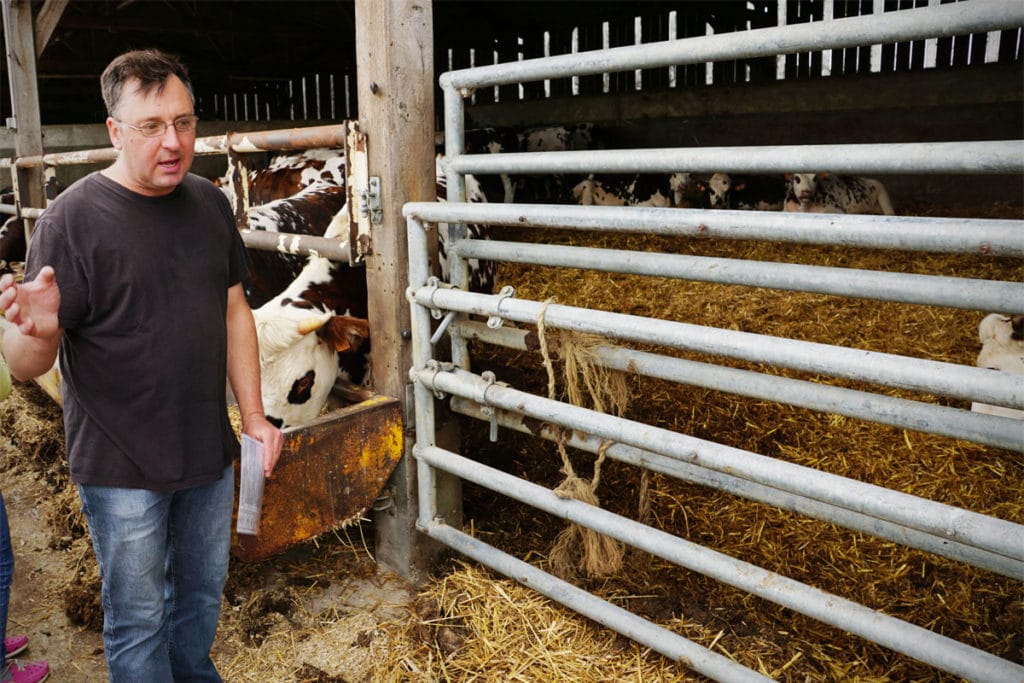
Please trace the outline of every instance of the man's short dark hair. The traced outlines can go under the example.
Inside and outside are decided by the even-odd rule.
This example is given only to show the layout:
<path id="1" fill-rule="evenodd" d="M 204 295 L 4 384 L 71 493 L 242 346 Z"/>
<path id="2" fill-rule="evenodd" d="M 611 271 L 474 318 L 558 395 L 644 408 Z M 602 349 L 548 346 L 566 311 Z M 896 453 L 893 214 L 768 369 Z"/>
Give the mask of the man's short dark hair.
<path id="1" fill-rule="evenodd" d="M 169 77 L 176 76 L 182 81 L 194 101 L 194 97 L 187 69 L 177 56 L 155 49 L 146 49 L 127 52 L 114 59 L 106 68 L 101 76 L 101 88 L 108 115 L 114 117 L 122 98 L 125 84 L 134 79 L 139 80 L 139 91 L 146 94 L 155 88 L 158 93 L 162 91 Z"/>

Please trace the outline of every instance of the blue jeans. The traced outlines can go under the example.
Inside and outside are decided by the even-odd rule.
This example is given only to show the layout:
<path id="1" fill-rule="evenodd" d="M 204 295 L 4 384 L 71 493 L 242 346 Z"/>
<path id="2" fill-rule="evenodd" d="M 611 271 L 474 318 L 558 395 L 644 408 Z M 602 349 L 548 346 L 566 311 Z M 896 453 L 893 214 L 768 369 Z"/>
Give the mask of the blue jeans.
<path id="1" fill-rule="evenodd" d="M 227 467 L 220 480 L 210 485 L 166 493 L 137 489 L 78 485 L 102 579 L 103 633 L 110 683 L 153 683 L 222 681 L 209 655 L 214 640 L 229 561 L 230 531 L 234 494 L 234 466 Z"/>
<path id="2" fill-rule="evenodd" d="M 2 493 L 0 493 L 0 680 L 4 680 L 8 675 L 5 650 L 1 644 L 6 636 L 6 629 L 10 591 L 14 570 L 14 557 L 10 537 L 8 519 Z"/>

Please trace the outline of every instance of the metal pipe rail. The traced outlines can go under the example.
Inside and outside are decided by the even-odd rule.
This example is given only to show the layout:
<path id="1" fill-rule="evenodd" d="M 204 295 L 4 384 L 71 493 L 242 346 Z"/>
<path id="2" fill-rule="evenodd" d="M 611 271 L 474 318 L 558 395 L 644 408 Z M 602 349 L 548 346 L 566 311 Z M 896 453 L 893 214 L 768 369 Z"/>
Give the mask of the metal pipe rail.
<path id="1" fill-rule="evenodd" d="M 689 668 L 715 680 L 736 681 L 769 681 L 773 680 L 664 628 L 654 624 L 571 584 L 555 577 L 441 522 L 431 519 L 417 521 L 417 528 L 429 536 L 505 575 L 646 646 L 672 660 L 683 662 Z"/>
<path id="2" fill-rule="evenodd" d="M 260 230 L 246 230 L 240 231 L 244 243 L 246 247 L 264 251 L 274 251 L 280 253 L 294 255 L 310 255 L 319 256 L 351 265 L 348 247 L 348 241 L 293 233 L 271 232 Z"/>
<path id="3" fill-rule="evenodd" d="M 775 173 L 828 171 L 835 173 L 931 174 L 950 173 L 991 174 L 1024 173 L 1024 139 L 994 141 L 864 144 L 841 144 L 729 147 L 696 147 L 653 149 L 628 149 L 449 155 L 445 161 L 446 169 L 457 174 L 626 173 L 671 173 L 682 171 L 703 173 L 726 172 Z"/>
<path id="4" fill-rule="evenodd" d="M 818 22 L 796 24 L 584 52 L 455 70 L 442 74 L 439 80 L 442 88 L 456 91 L 461 97 L 468 97 L 475 89 L 505 84 L 642 69 L 771 56 L 788 53 L 881 44 L 1015 28 L 1024 25 L 1024 4 L 1001 0 L 972 0 L 966 3 L 946 4 L 829 21 L 827 30 Z"/>
<path id="5" fill-rule="evenodd" d="M 468 371 L 431 366 L 410 371 L 410 377 L 432 391 L 461 396 L 491 407 L 505 409 L 605 439 L 645 449 L 675 459 L 747 479 L 934 535 L 950 539 L 1019 561 L 1024 561 L 1024 526 L 978 513 L 776 459 L 683 434 L 548 399 L 506 386 L 487 381 Z"/>
<path id="6" fill-rule="evenodd" d="M 674 208 L 588 206 L 543 204 L 417 202 L 405 204 L 404 216 L 432 223 L 478 223 L 501 226 L 650 234 L 669 236 L 750 240 L 945 253 L 960 253 L 993 256 L 1024 256 L 1024 220 L 878 216 Z"/>
<path id="7" fill-rule="evenodd" d="M 1016 579 L 1024 579 L 1024 562 L 905 526 L 816 500 L 791 491 L 787 491 L 701 466 L 684 462 L 643 449 L 615 442 L 604 451 L 607 457 L 682 480 L 723 491 L 751 500 L 835 524 L 846 528 L 889 540 Z M 528 421 L 519 413 L 501 409 L 494 409 L 458 396 L 453 396 L 450 402 L 451 410 L 459 414 L 595 454 L 601 453 L 602 441 L 574 431 L 566 438 L 565 432 L 550 424 Z"/>
<path id="8" fill-rule="evenodd" d="M 1005 282 L 930 275 L 921 275 L 857 269 L 678 254 L 653 253 L 597 248 L 484 240 L 460 239 L 448 245 L 448 254 L 456 253 L 461 258 L 523 263 L 747 286 L 820 293 L 824 294 L 1013 314 L 1019 313 L 1024 299 L 1024 283 Z"/>
<path id="9" fill-rule="evenodd" d="M 868 608 L 860 604 L 806 585 L 789 578 L 574 499 L 563 499 L 550 490 L 437 447 L 416 445 L 413 454 L 431 466 L 599 532 L 674 563 L 897 651 L 941 669 L 972 680 L 996 683 L 1022 679 L 1024 667 L 942 635 Z M 418 527 L 427 531 L 435 521 L 420 518 Z M 480 555 L 493 557 L 493 550 Z"/>
<path id="10" fill-rule="evenodd" d="M 677 322 L 554 304 L 549 304 L 544 313 L 545 324 L 554 328 L 599 334 L 607 337 L 682 349 L 755 362 L 762 362 L 803 371 L 1017 408 L 1024 408 L 1024 385 L 1017 374 L 996 372 L 986 369 L 896 355 Z M 412 300 L 421 306 L 535 324 L 541 312 L 542 303 L 505 296 L 478 294 L 453 289 L 424 286 L 411 292 Z"/>
<path id="11" fill-rule="evenodd" d="M 195 155 L 225 154 L 229 152 L 289 151 L 316 147 L 339 147 L 344 145 L 346 131 L 345 124 L 235 133 L 197 138 L 194 143 Z M 71 151 L 21 157 L 12 162 L 16 167 L 59 166 L 111 162 L 117 158 L 117 151 L 111 147 Z"/>
<path id="12" fill-rule="evenodd" d="M 610 346 L 597 346 L 591 350 L 598 365 L 629 374 L 635 373 L 650 377 L 818 411 L 837 414 L 887 425 L 977 442 L 996 447 L 1024 452 L 1024 430 L 1019 420 L 824 384 Z M 505 327 L 491 328 L 481 323 L 465 320 L 452 323 L 452 332 L 466 338 L 515 349 L 530 350 L 525 341 L 526 336 L 535 336 L 536 332 Z"/>

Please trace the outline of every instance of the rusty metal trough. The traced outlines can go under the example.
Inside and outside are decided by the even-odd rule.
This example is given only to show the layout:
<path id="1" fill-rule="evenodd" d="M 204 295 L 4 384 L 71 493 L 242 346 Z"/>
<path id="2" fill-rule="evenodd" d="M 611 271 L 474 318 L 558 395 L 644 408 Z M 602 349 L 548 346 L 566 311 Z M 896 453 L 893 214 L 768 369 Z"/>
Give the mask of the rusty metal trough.
<path id="1" fill-rule="evenodd" d="M 403 427 L 400 404 L 396 399 L 369 393 L 359 402 L 334 409 L 308 424 L 285 430 L 281 458 L 272 475 L 265 483 L 259 536 L 236 534 L 232 546 L 232 554 L 242 561 L 256 561 L 268 558 L 300 543 L 358 520 L 379 495 L 403 453 Z"/>

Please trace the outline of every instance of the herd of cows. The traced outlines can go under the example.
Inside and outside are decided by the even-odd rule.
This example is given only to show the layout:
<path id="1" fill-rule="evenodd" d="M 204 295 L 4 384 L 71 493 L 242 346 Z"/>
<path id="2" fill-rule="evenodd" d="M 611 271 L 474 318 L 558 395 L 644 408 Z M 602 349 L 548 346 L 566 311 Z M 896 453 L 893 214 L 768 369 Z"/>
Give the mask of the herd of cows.
<path id="1" fill-rule="evenodd" d="M 319 414 L 338 380 L 370 385 L 367 359 L 370 335 L 365 270 L 315 254 L 307 256 L 250 250 L 252 273 L 245 287 L 259 333 L 264 405 L 268 418 L 283 428 L 306 424 Z M 883 185 L 878 180 L 821 173 L 743 176 L 717 173 L 704 177 L 683 172 L 666 174 L 511 177 L 466 178 L 467 201 L 488 201 L 488 194 L 503 201 L 781 211 L 894 214 L 893 205 Z M 344 238 L 348 234 L 344 158 L 340 150 L 319 149 L 275 156 L 264 167 L 248 172 L 249 198 L 248 223 L 251 230 Z M 518 133 L 492 128 L 466 132 L 466 149 L 471 153 L 589 149 L 598 147 L 589 124 L 570 127 L 551 127 Z M 20 221 L 11 217 L 0 229 L 0 273 L 24 259 L 25 246 Z M 470 263 L 470 289 L 493 292 L 495 264 Z M 1023 360 L 1020 320 L 1005 319 L 1012 350 Z M 436 161 L 437 200 L 447 198 L 440 152 Z M 230 173 L 216 180 L 233 203 L 235 190 Z M 446 227 L 441 225 L 439 255 L 444 276 Z M 485 237 L 483 226 L 468 226 L 474 237 Z"/>

